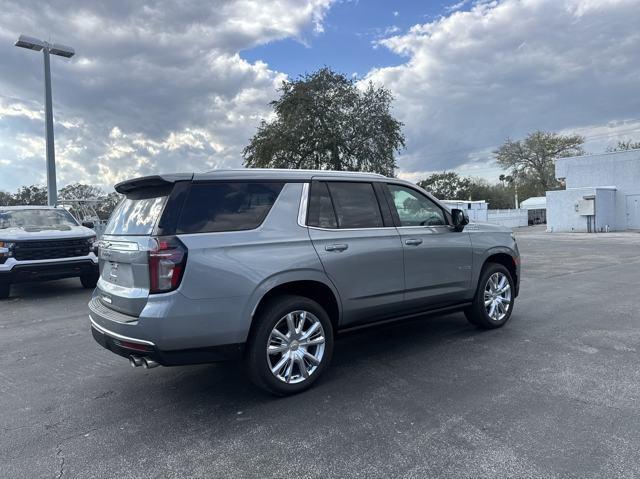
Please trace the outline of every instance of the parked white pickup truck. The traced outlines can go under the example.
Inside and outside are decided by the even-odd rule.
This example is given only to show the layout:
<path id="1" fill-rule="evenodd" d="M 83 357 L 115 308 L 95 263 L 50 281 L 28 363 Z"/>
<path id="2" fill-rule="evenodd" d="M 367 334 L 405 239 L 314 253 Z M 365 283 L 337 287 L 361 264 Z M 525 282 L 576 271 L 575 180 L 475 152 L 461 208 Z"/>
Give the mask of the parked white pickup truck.
<path id="1" fill-rule="evenodd" d="M 80 224 L 66 209 L 59 207 L 35 206 L 0 206 L 0 299 L 9 297 L 11 284 L 19 282 L 79 277 L 84 288 L 94 288 L 98 279 L 98 260 L 96 254 L 96 235 L 90 223 Z"/>

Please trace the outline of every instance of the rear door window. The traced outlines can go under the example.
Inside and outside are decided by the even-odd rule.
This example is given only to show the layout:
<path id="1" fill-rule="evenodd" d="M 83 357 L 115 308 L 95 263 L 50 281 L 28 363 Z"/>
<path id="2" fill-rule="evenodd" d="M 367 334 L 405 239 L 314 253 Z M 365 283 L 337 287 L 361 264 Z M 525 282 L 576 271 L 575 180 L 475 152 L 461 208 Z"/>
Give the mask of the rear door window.
<path id="1" fill-rule="evenodd" d="M 337 224 L 339 229 L 360 228 L 375 228 L 384 226 L 380 209 L 372 184 L 363 182 L 327 182 L 328 188 L 333 204 L 337 218 Z"/>
<path id="2" fill-rule="evenodd" d="M 308 226 L 331 229 L 335 229 L 338 227 L 335 213 L 326 183 L 314 181 L 311 185 L 308 216 L 307 224 Z"/>
<path id="3" fill-rule="evenodd" d="M 214 183 L 196 183 L 192 185 L 182 210 L 178 225 L 177 232 L 182 234 L 248 230 L 256 228 L 261 225 L 275 202 L 284 185 L 280 182 L 216 182 Z"/>

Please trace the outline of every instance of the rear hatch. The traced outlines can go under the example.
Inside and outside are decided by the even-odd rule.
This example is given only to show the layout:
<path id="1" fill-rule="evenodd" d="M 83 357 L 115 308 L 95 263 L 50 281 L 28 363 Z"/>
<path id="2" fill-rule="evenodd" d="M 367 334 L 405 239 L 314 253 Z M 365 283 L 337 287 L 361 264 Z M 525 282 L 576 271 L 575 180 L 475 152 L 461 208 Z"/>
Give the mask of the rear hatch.
<path id="1" fill-rule="evenodd" d="M 147 303 L 152 285 L 150 277 L 150 253 L 158 248 L 157 234 L 162 232 L 162 222 L 171 220 L 167 205 L 172 205 L 175 199 L 173 193 L 176 183 L 174 178 L 158 177 L 147 177 L 116 185 L 116 190 L 127 195 L 112 214 L 99 243 L 99 256 L 100 278 L 97 285 L 97 298 L 106 307 L 134 317 L 139 316 Z"/>

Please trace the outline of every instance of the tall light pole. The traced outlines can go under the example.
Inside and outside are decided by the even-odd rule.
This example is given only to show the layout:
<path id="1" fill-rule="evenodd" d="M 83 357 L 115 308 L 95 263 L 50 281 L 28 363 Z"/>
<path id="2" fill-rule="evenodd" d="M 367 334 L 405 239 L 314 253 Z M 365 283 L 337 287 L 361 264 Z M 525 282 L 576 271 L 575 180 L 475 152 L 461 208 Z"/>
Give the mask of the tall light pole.
<path id="1" fill-rule="evenodd" d="M 52 44 L 29 36 L 21 35 L 14 45 L 16 46 L 37 51 L 43 50 L 44 60 L 45 94 L 45 126 L 46 148 L 47 183 L 48 199 L 48 203 L 51 207 L 57 203 L 57 194 L 54 139 L 51 84 L 50 65 L 50 54 L 61 56 L 67 58 L 71 58 L 75 53 L 73 48 L 59 44 Z"/>

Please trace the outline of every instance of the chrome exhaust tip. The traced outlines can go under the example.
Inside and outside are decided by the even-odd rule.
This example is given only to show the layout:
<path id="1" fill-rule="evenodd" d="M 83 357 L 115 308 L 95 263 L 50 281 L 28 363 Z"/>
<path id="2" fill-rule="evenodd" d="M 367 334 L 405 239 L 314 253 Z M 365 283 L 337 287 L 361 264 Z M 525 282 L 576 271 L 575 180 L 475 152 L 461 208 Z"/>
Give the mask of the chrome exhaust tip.
<path id="1" fill-rule="evenodd" d="M 131 355 L 130 357 L 129 355 L 129 360 L 131 367 L 135 368 L 143 365 L 143 358 L 139 357 L 140 356 Z"/>
<path id="2" fill-rule="evenodd" d="M 150 369 L 159 366 L 159 363 L 151 359 L 145 357 L 143 358 L 142 359 L 142 364 L 145 369 Z"/>

